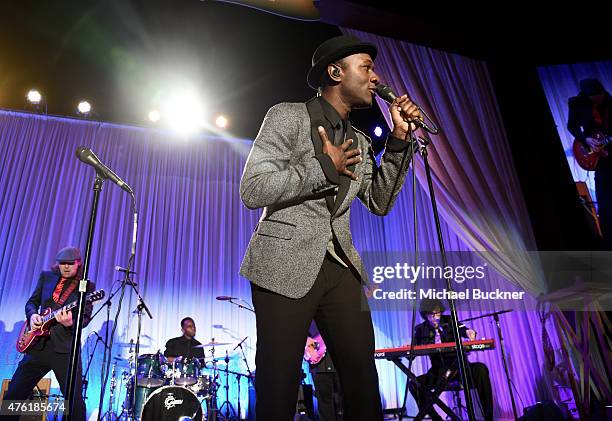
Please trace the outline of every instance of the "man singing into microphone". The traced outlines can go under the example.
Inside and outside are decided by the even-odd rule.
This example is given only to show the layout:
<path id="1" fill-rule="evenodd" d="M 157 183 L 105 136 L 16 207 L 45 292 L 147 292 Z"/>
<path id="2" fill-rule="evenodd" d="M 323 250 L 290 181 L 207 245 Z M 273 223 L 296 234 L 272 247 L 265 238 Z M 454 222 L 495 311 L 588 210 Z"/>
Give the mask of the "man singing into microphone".
<path id="1" fill-rule="evenodd" d="M 369 139 L 350 124 L 349 114 L 352 109 L 371 107 L 378 77 L 373 70 L 377 47 L 349 36 L 340 36 L 325 41 L 315 51 L 307 78 L 308 84 L 320 94 L 306 103 L 283 103 L 273 106 L 268 112 L 248 158 L 240 185 L 240 194 L 245 205 L 251 209 L 263 208 L 263 213 L 246 252 L 240 273 L 251 281 L 253 302 L 256 313 L 257 337 L 256 420 L 288 421 L 293 419 L 300 379 L 301 360 L 311 319 L 315 320 L 336 364 L 345 400 L 345 417 L 349 420 L 375 421 L 383 418 L 374 360 L 374 336 L 371 318 L 363 288 L 367 280 L 365 268 L 353 244 L 349 227 L 350 205 L 357 196 L 374 215 L 388 215 L 404 182 L 413 149 L 407 132 L 416 128 L 412 121 L 420 117 L 417 107 L 405 95 L 398 98 L 390 106 L 393 128 L 379 166 L 375 162 Z"/>

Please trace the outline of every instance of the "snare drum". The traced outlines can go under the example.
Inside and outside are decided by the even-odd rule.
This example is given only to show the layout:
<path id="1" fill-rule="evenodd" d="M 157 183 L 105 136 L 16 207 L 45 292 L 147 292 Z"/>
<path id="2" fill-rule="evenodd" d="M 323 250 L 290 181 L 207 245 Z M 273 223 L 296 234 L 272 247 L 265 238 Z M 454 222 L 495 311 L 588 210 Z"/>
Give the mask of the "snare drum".
<path id="1" fill-rule="evenodd" d="M 162 354 L 158 353 L 156 354 L 143 354 L 138 357 L 137 373 L 138 385 L 146 387 L 159 387 L 164 385 L 165 381 L 165 372 L 167 368 L 167 360 Z"/>
<path id="2" fill-rule="evenodd" d="M 174 361 L 172 366 L 173 378 L 173 383 L 180 386 L 189 386 L 194 385 L 198 382 L 198 378 L 200 374 L 200 361 L 196 358 L 190 358 L 179 356 Z"/>
<path id="3" fill-rule="evenodd" d="M 142 413 L 142 421 L 171 421 L 184 420 L 203 421 L 203 413 L 200 402 L 194 394 L 189 390 L 185 388 L 176 386 L 165 386 L 156 390 L 150 394 L 144 406 Z"/>

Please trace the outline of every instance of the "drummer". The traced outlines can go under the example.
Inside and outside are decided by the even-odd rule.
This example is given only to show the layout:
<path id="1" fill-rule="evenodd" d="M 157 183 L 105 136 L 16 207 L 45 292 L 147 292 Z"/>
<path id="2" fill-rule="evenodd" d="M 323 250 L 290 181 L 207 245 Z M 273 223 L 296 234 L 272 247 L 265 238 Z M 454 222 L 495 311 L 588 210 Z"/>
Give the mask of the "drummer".
<path id="1" fill-rule="evenodd" d="M 186 317 L 181 320 L 181 330 L 184 335 L 168 340 L 166 344 L 166 348 L 164 354 L 167 358 L 169 363 L 172 363 L 177 357 L 181 356 L 187 358 L 196 357 L 194 358 L 204 359 L 204 350 L 202 347 L 198 348 L 193 348 L 201 343 L 195 339 L 196 331 L 195 321 L 190 317 Z"/>

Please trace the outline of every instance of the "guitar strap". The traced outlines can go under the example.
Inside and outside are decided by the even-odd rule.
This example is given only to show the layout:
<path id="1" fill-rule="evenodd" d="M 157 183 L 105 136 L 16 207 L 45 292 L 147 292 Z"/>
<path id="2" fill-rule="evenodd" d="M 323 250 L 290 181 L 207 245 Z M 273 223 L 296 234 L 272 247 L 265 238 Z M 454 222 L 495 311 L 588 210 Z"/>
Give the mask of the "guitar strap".
<path id="1" fill-rule="evenodd" d="M 70 295 L 75 289 L 79 281 L 73 280 L 62 294 L 59 300 L 58 304 L 62 307 Z"/>

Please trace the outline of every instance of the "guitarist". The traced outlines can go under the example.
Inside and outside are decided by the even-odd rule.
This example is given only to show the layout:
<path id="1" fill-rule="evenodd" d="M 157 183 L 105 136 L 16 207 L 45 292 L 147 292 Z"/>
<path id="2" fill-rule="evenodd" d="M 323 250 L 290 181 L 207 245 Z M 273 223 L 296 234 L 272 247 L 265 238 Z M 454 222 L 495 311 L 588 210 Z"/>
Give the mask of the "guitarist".
<path id="1" fill-rule="evenodd" d="M 610 124 L 612 105 L 612 99 L 599 80 L 592 78 L 580 80 L 580 91 L 578 95 L 568 100 L 569 111 L 567 128 L 574 137 L 595 152 L 599 151 L 603 148 L 595 137 L 597 133 L 606 136 L 612 135 L 612 128 Z M 595 173 L 595 185 L 599 220 L 603 236 L 605 250 L 612 250 L 612 158 L 603 156 L 599 160 Z"/>
<path id="2" fill-rule="evenodd" d="M 24 400 L 29 398 L 35 386 L 49 371 L 53 371 L 59 383 L 61 391 L 65 397 L 66 393 L 71 346 L 73 337 L 73 325 L 76 321 L 76 312 L 68 311 L 62 311 L 56 315 L 56 322 L 50 326 L 50 335 L 38 338 L 27 351 L 14 374 L 4 398 L 6 400 Z M 35 289 L 25 306 L 25 312 L 31 328 L 39 327 L 42 323 L 42 318 L 38 310 L 49 307 L 54 310 L 58 309 L 69 303 L 78 299 L 78 283 L 82 276 L 81 255 L 80 250 L 75 247 L 67 247 L 60 250 L 56 256 L 57 264 L 52 267 L 50 271 L 43 271 L 40 276 Z M 81 388 L 81 367 L 79 363 L 75 388 L 76 392 L 75 413 L 71 414 L 71 421 L 85 420 L 85 406 L 80 392 Z M 92 304 L 87 301 L 84 318 L 84 327 L 89 323 L 92 312 Z M 95 288 L 93 283 L 89 281 L 87 290 L 92 292 Z M 67 401 L 64 407 L 68 407 Z M 8 417 L 3 419 L 14 419 Z"/>

